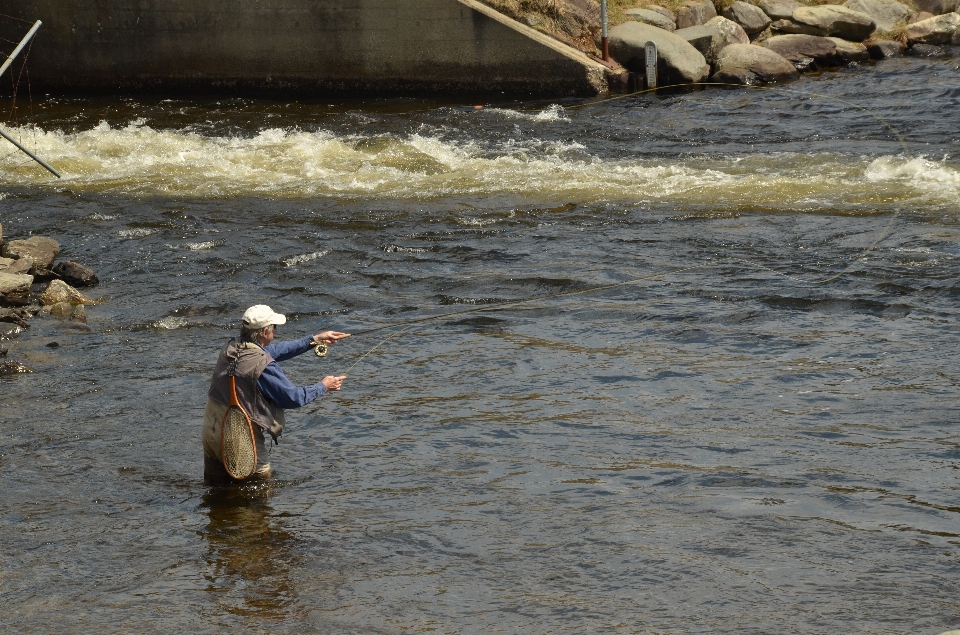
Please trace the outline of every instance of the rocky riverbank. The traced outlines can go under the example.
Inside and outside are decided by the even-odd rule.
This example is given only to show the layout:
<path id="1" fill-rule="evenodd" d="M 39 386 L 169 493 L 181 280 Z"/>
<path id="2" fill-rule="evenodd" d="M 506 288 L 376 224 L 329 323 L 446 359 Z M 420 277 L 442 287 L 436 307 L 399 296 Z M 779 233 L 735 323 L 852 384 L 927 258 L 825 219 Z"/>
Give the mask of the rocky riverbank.
<path id="1" fill-rule="evenodd" d="M 91 269 L 74 261 L 61 261 L 54 265 L 60 252 L 60 244 L 55 240 L 47 237 L 33 236 L 25 239 L 5 241 L 0 224 L 0 358 L 6 358 L 10 349 L 3 345 L 4 341 L 14 338 L 30 327 L 30 319 L 52 317 L 83 325 L 87 323 L 86 306 L 94 305 L 98 302 L 81 292 L 75 287 L 92 287 L 100 281 Z M 20 360 L 2 359 L 0 363 L 0 376 L 33 371 Z"/>
<path id="2" fill-rule="evenodd" d="M 806 4 L 792 0 L 674 0 L 630 6 L 621 0 L 610 0 L 610 50 L 613 60 L 626 70 L 641 73 L 645 67 L 644 46 L 647 41 L 656 42 L 659 54 L 658 69 L 660 85 L 709 81 L 752 85 L 790 81 L 803 72 L 842 67 L 901 55 L 938 56 L 949 54 L 949 47 L 960 45 L 960 17 L 957 0 L 847 0 L 842 4 L 815 2 Z M 521 21 L 594 55 L 599 55 L 600 14 L 597 0 L 487 0 L 488 4 Z"/>

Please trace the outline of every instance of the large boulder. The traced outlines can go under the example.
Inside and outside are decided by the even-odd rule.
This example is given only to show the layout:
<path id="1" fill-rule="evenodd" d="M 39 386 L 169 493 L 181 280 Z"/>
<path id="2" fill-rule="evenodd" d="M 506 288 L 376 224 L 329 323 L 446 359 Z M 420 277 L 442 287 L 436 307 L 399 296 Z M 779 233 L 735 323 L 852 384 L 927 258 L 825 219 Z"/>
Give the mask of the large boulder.
<path id="1" fill-rule="evenodd" d="M 959 2 L 956 0 L 914 0 L 915 6 L 922 12 L 928 12 L 934 15 L 939 15 L 957 11 Z"/>
<path id="2" fill-rule="evenodd" d="M 704 24 L 709 20 L 717 16 L 716 10 L 712 0 L 685 0 L 677 12 L 677 28 L 687 28 Z"/>
<path id="3" fill-rule="evenodd" d="M 35 267 L 35 264 L 33 258 L 29 256 L 23 256 L 15 260 L 12 260 L 9 265 L 7 265 L 5 272 L 11 274 L 32 274 Z"/>
<path id="4" fill-rule="evenodd" d="M 838 5 L 823 5 L 821 6 L 803 6 L 796 9 L 793 14 L 792 21 L 815 27 L 824 31 L 825 35 L 839 37 L 852 41 L 864 41 L 876 28 L 876 24 L 869 15 Z"/>
<path id="5" fill-rule="evenodd" d="M 658 74 L 661 85 L 680 83 L 690 83 L 703 81 L 709 74 L 710 68 L 703 55 L 684 39 L 670 32 L 639 22 L 626 22 L 609 30 L 611 55 L 627 68 L 636 72 L 643 72 L 645 65 L 645 43 L 652 40 L 658 48 Z"/>
<path id="6" fill-rule="evenodd" d="M 790 61 L 799 70 L 806 70 L 814 66 L 820 68 L 840 65 L 840 60 L 836 54 L 836 44 L 828 38 L 810 35 L 780 35 L 769 38 L 761 45 L 771 50 Z"/>
<path id="7" fill-rule="evenodd" d="M 677 30 L 674 33 L 688 42 L 703 55 L 707 63 L 711 65 L 715 62 L 720 51 L 729 44 L 721 31 L 714 26 L 700 25 Z"/>
<path id="8" fill-rule="evenodd" d="M 739 24 L 721 16 L 717 16 L 708 21 L 704 26 L 709 26 L 714 27 L 720 30 L 729 45 L 735 43 L 746 44 L 750 42 L 748 35 Z"/>
<path id="9" fill-rule="evenodd" d="M 725 17 L 740 25 L 748 35 L 760 33 L 770 25 L 771 20 L 762 10 L 755 6 L 741 0 L 737 0 L 722 12 L 723 17 Z"/>
<path id="10" fill-rule="evenodd" d="M 876 24 L 877 28 L 883 31 L 891 31 L 898 22 L 905 20 L 910 10 L 907 6 L 895 0 L 848 0 L 842 5 L 848 8 L 865 14 L 871 17 Z"/>
<path id="11" fill-rule="evenodd" d="M 773 20 L 791 19 L 794 10 L 802 5 L 794 0 L 759 0 L 756 4 L 763 12 Z"/>
<path id="12" fill-rule="evenodd" d="M 14 296 L 15 297 L 27 296 L 33 283 L 34 277 L 30 275 L 18 274 L 0 273 L 0 293 L 8 297 Z"/>
<path id="13" fill-rule="evenodd" d="M 907 46 L 898 41 L 890 40 L 876 40 L 867 45 L 867 49 L 872 59 L 884 59 L 902 56 Z"/>
<path id="14" fill-rule="evenodd" d="M 771 31 L 780 34 L 791 34 L 814 35 L 823 37 L 827 36 L 827 32 L 822 29 L 805 24 L 795 22 L 791 19 L 782 19 L 772 22 L 770 27 Z"/>
<path id="15" fill-rule="evenodd" d="M 57 263 L 52 272 L 68 284 L 75 287 L 90 286 L 98 284 L 99 280 L 92 270 L 78 263 L 71 261 Z"/>
<path id="16" fill-rule="evenodd" d="M 45 237 L 35 236 L 28 239 L 10 241 L 3 244 L 0 254 L 5 257 L 17 259 L 27 256 L 32 258 L 37 269 L 49 270 L 59 252 L 60 247 L 58 241 Z"/>
<path id="17" fill-rule="evenodd" d="M 867 48 L 864 44 L 857 42 L 850 42 L 840 38 L 831 37 L 826 38 L 836 44 L 836 56 L 841 63 L 849 64 L 854 62 L 858 63 L 870 60 L 870 55 Z"/>
<path id="18" fill-rule="evenodd" d="M 674 31 L 676 28 L 674 21 L 659 12 L 648 9 L 631 9 L 625 12 L 627 19 L 632 20 L 657 27 L 669 31 Z"/>
<path id="19" fill-rule="evenodd" d="M 63 303 L 68 303 L 73 305 L 80 304 L 95 304 L 95 301 L 85 296 L 80 292 L 66 283 L 60 280 L 53 280 L 41 296 L 40 301 L 42 305 L 47 306 Z"/>
<path id="20" fill-rule="evenodd" d="M 799 78 L 799 73 L 792 63 L 770 49 L 751 44 L 732 44 L 721 51 L 711 81 L 752 85 L 790 81 Z"/>
<path id="21" fill-rule="evenodd" d="M 949 44 L 960 27 L 960 16 L 956 13 L 949 13 L 941 15 L 908 25 L 906 29 L 907 40 L 909 45 L 922 44 Z"/>

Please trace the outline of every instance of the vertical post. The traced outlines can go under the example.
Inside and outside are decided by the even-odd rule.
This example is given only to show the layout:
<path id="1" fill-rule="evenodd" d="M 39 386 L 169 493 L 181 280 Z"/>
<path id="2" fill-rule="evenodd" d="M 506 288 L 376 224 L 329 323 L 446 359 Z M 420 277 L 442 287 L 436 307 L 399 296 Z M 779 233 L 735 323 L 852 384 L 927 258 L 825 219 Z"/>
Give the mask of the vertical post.
<path id="1" fill-rule="evenodd" d="M 609 49 L 608 26 L 607 0 L 601 0 L 601 18 L 602 26 L 601 41 L 602 59 L 606 62 L 610 61 Z"/>
<path id="2" fill-rule="evenodd" d="M 0 68 L 0 77 L 5 72 L 40 27 L 42 22 L 38 20 L 16 48 L 8 57 Z"/>
<path id="3" fill-rule="evenodd" d="M 645 42 L 645 61 L 646 87 L 649 89 L 657 87 L 657 59 L 658 53 L 656 44 L 651 41 Z"/>

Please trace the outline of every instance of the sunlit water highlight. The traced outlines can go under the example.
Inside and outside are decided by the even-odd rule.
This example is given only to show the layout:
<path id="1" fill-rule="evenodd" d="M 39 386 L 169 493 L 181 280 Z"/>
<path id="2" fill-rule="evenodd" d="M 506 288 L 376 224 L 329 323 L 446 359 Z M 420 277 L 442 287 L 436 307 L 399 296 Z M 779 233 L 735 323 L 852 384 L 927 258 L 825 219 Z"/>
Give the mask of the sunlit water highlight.
<path id="1" fill-rule="evenodd" d="M 0 158 L 0 218 L 6 238 L 48 234 L 62 242 L 63 256 L 95 267 L 105 302 L 88 310 L 89 328 L 48 318 L 0 344 L 38 372 L 1 379 L 0 588 L 5 633 L 102 633 L 936 633 L 960 626 L 958 463 L 960 247 L 956 112 L 960 90 L 954 61 L 902 60 L 791 84 L 807 94 L 714 90 L 598 103 L 504 104 L 481 110 L 400 102 L 305 104 L 250 101 L 47 100 L 36 104 L 37 136 L 21 125 L 24 141 L 65 174 L 59 182 L 15 154 Z M 385 343 L 352 369 L 343 391 L 288 416 L 288 431 L 270 456 L 279 476 L 271 487 L 224 492 L 202 486 L 199 429 L 212 360 L 245 307 L 262 301 L 290 316 L 280 338 L 335 328 L 350 331 L 558 293 L 561 298 L 422 324 Z M 395 330 L 338 343 L 322 361 L 311 355 L 283 364 L 298 383 L 343 371 Z M 598 293 L 573 293 L 636 278 L 643 280 Z"/>

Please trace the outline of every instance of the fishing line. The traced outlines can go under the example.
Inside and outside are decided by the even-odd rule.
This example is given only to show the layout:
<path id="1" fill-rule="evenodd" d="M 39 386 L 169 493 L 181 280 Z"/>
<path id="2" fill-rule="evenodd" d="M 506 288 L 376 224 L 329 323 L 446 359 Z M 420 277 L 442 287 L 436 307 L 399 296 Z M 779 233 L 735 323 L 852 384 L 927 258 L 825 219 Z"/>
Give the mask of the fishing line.
<path id="1" fill-rule="evenodd" d="M 818 279 L 809 280 L 778 271 L 768 265 L 749 259 L 734 256 L 730 256 L 691 266 L 679 268 L 666 272 L 632 278 L 628 280 L 572 291 L 483 306 L 419 318 L 399 323 L 380 326 L 356 332 L 352 336 L 361 336 L 389 329 L 406 327 L 382 340 L 362 355 L 350 366 L 350 371 L 361 361 L 391 339 L 417 325 L 432 321 L 453 318 L 471 314 L 497 311 L 543 301 L 588 294 L 662 278 L 728 263 L 738 263 L 771 273 L 784 279 L 803 285 L 816 286 L 829 284 L 850 272 L 856 265 L 869 256 L 890 233 L 902 211 L 897 208 L 875 239 L 855 258 L 837 273 Z M 574 110 L 671 88 L 684 88 L 692 86 L 722 86 L 776 91 L 835 101 L 850 106 L 867 114 L 890 131 L 900 143 L 906 157 L 906 143 L 896 128 L 884 119 L 862 106 L 844 99 L 821 94 L 780 87 L 752 86 L 720 82 L 698 82 L 690 84 L 677 84 L 648 89 L 569 107 Z M 518 112 L 540 112 L 534 110 Z"/>

